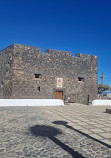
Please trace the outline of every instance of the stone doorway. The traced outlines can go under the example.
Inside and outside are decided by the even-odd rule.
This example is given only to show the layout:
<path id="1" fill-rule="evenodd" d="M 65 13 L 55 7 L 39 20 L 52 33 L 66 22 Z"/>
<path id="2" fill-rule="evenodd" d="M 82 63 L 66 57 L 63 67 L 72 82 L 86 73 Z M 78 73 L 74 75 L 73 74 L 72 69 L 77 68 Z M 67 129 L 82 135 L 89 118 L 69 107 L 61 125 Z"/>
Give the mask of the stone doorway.
<path id="1" fill-rule="evenodd" d="M 63 99 L 63 91 L 56 91 L 55 94 L 55 99 Z"/>

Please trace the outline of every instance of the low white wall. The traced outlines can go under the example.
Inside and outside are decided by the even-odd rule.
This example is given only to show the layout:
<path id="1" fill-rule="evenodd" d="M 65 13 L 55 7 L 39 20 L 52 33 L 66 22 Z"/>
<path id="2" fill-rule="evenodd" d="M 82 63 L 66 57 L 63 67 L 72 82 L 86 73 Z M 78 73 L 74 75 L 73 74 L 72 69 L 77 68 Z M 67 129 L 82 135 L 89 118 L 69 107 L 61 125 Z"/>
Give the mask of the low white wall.
<path id="1" fill-rule="evenodd" d="M 99 100 L 94 100 L 92 101 L 92 105 L 95 105 L 93 106 L 97 105 L 104 106 L 102 105 L 111 106 L 111 100 L 101 100 L 97 99 Z"/>
<path id="2" fill-rule="evenodd" d="M 0 99 L 0 106 L 63 106 L 64 104 L 63 100 L 59 99 Z"/>

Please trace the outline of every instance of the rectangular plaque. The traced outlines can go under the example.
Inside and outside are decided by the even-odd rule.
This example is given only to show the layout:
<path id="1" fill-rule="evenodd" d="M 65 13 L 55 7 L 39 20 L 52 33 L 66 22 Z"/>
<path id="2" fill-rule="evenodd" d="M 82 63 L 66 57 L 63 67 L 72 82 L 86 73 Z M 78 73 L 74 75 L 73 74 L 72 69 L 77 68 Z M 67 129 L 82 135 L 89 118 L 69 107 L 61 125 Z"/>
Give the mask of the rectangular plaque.
<path id="1" fill-rule="evenodd" d="M 63 78 L 57 78 L 57 88 L 63 88 Z"/>

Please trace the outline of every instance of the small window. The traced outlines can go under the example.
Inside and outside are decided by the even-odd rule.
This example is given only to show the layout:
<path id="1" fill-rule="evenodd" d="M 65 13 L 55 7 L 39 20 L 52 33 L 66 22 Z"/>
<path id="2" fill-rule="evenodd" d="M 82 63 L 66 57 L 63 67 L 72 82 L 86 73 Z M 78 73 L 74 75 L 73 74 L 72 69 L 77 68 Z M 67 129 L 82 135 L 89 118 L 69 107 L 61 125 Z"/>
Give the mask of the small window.
<path id="1" fill-rule="evenodd" d="M 35 78 L 40 78 L 41 74 L 34 74 L 35 76 Z"/>
<path id="2" fill-rule="evenodd" d="M 38 91 L 40 91 L 40 85 L 38 88 Z"/>
<path id="3" fill-rule="evenodd" d="M 83 77 L 78 77 L 78 81 L 84 82 L 85 81 Z"/>

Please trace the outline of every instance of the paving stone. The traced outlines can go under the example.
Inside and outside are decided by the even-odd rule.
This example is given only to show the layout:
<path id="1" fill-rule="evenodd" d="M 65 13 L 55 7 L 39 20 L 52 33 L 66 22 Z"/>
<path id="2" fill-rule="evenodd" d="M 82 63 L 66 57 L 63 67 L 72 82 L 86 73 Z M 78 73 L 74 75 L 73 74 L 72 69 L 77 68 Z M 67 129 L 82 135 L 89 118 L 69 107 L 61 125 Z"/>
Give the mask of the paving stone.
<path id="1" fill-rule="evenodd" d="M 102 145 L 104 144 L 99 143 L 88 136 L 90 136 L 99 140 L 101 133 L 98 133 L 102 130 L 102 126 L 97 126 L 93 132 L 90 131 L 91 127 L 94 128 L 95 123 L 95 119 L 90 120 L 90 125 L 82 125 L 82 120 L 86 121 L 86 124 L 88 123 L 87 119 L 90 119 L 89 114 L 93 119 L 95 115 L 99 120 L 107 118 L 107 115 L 103 113 L 104 107 L 99 108 L 76 104 L 72 106 L 56 107 L 0 107 L 0 118 L 3 130 L 1 130 L 0 141 L 0 157 L 3 158 L 18 158 L 16 157 L 22 158 L 35 157 L 39 158 L 43 157 L 62 158 L 60 157 L 68 158 L 75 157 L 71 156 L 76 152 L 78 156 L 82 156 L 87 158 L 96 157 L 98 158 L 111 157 L 111 149 L 107 146 Z M 110 145 L 109 135 L 107 131 L 104 130 L 104 137 L 103 141 Z M 37 124 L 40 129 L 41 126 L 43 131 L 39 131 L 39 136 L 37 133 L 38 128 L 35 128 L 35 134 L 30 132 L 30 127 L 36 127 Z M 61 130 L 61 134 L 53 135 L 53 131 L 48 131 L 49 127 L 60 132 Z M 111 116 L 108 116 L 108 119 L 106 119 L 107 124 L 110 123 Z M 111 127 L 105 127 L 109 129 Z M 44 133 L 43 130 L 47 130 Z M 41 136 L 40 132 L 43 132 Z M 80 122 L 81 125 L 77 124 Z M 105 133 L 107 134 L 105 138 Z M 56 124 L 53 122 L 56 121 Z M 81 119 L 78 118 L 81 117 Z"/>
<path id="2" fill-rule="evenodd" d="M 103 137 L 93 133 L 91 133 L 90 136 L 92 136 L 94 138 L 99 140 L 103 140 Z"/>
<path id="3" fill-rule="evenodd" d="M 103 130 L 96 128 L 95 129 L 91 129 L 89 130 L 95 133 L 100 133 L 105 132 Z"/>

